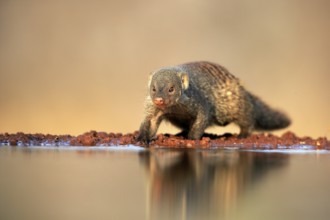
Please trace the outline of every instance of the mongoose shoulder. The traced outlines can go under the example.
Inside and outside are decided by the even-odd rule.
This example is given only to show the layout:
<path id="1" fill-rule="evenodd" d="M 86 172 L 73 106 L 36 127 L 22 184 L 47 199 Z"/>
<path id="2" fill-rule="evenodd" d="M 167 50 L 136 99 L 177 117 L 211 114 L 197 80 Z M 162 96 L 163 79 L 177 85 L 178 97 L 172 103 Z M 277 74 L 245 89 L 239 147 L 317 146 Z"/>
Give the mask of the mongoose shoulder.
<path id="1" fill-rule="evenodd" d="M 290 119 L 283 113 L 271 108 L 257 97 L 246 90 L 241 84 L 239 80 L 226 69 L 220 65 L 209 62 L 193 62 L 175 66 L 162 68 L 156 71 L 151 74 L 148 82 L 149 92 L 146 100 L 145 109 L 145 118 L 141 125 L 138 140 L 148 143 L 156 134 L 158 128 L 162 120 L 166 120 L 187 133 L 189 139 L 200 139 L 207 127 L 214 125 L 224 126 L 230 123 L 236 123 L 240 128 L 240 137 L 246 137 L 254 130 L 271 130 L 284 128 L 290 125 Z"/>

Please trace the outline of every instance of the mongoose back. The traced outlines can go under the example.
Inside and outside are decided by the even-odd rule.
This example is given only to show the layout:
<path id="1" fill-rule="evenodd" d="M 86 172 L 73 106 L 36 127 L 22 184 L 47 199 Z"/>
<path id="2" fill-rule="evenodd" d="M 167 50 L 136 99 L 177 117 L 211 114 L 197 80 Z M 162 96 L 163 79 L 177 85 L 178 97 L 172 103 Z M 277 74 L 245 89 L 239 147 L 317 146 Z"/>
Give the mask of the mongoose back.
<path id="1" fill-rule="evenodd" d="M 152 73 L 149 79 L 149 93 L 146 100 L 145 109 L 145 118 L 141 125 L 138 140 L 144 142 L 149 143 L 155 136 L 158 128 L 162 120 L 167 120 L 187 134 L 188 139 L 193 139 L 197 140 L 201 138 L 206 128 L 213 125 L 225 126 L 230 123 L 236 123 L 240 128 L 239 137 L 246 137 L 254 130 L 271 130 L 284 128 L 290 125 L 291 121 L 284 113 L 271 108 L 257 97 L 249 92 L 241 85 L 240 80 L 230 73 L 223 66 L 209 62 L 193 62 L 175 66 L 162 68 Z"/>

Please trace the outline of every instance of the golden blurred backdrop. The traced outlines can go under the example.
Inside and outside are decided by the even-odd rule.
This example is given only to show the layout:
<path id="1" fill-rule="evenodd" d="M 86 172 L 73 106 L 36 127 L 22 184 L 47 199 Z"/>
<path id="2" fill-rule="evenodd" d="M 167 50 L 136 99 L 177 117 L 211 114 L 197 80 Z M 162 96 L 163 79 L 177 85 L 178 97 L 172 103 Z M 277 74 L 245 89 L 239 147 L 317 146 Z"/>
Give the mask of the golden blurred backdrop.
<path id="1" fill-rule="evenodd" d="M 163 66 L 174 65 L 190 61 L 207 60 L 222 64 L 242 80 L 247 88 L 272 106 L 282 109 L 291 116 L 293 123 L 289 129 L 302 136 L 307 135 L 314 137 L 323 136 L 330 137 L 330 90 L 329 86 L 330 78 L 330 0 L 278 0 L 260 1 L 256 0 L 242 1 L 216 0 L 169 0 L 165 1 L 101 0 L 0 0 L 0 132 L 16 132 L 66 134 L 76 135 L 91 130 L 128 133 L 137 130 L 143 117 L 143 106 L 149 72 Z M 238 131 L 236 127 L 218 128 L 210 130 L 217 133 Z M 162 124 L 160 132 L 174 132 L 173 127 Z"/>

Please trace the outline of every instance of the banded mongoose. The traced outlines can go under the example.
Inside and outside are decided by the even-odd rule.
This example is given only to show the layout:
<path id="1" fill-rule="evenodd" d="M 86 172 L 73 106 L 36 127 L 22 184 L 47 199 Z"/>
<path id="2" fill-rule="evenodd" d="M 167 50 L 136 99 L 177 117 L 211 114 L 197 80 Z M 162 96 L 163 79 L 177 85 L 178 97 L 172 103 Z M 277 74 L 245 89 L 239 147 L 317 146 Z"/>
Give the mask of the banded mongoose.
<path id="1" fill-rule="evenodd" d="M 267 131 L 284 128 L 290 125 L 291 121 L 284 113 L 271 108 L 257 97 L 248 91 L 241 85 L 240 80 L 233 75 L 226 69 L 220 65 L 209 62 L 193 62 L 176 66 L 163 68 L 151 73 L 148 84 L 149 88 L 149 93 L 146 99 L 145 112 L 145 118 L 141 125 L 139 132 L 138 140 L 144 142 L 149 143 L 155 136 L 158 128 L 162 120 L 168 121 L 186 133 L 188 138 L 197 140 L 201 138 L 206 128 L 213 125 L 224 126 L 232 122 L 236 124 L 240 127 L 239 137 L 246 137 L 254 130 L 265 130 Z"/>

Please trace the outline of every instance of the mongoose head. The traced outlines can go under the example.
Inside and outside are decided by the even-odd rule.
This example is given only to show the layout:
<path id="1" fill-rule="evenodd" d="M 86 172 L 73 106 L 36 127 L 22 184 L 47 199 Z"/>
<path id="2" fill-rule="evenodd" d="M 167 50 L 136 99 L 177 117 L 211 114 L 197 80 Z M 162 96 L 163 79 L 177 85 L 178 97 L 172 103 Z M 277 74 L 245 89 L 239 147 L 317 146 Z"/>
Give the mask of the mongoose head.
<path id="1" fill-rule="evenodd" d="M 187 73 L 180 70 L 174 69 L 162 69 L 155 72 L 150 75 L 149 82 L 149 89 L 150 97 L 152 101 L 158 108 L 163 109 L 171 106 L 177 104 L 181 100 L 184 95 L 184 90 L 188 89 L 189 83 L 189 79 Z"/>

